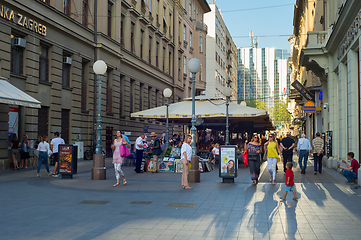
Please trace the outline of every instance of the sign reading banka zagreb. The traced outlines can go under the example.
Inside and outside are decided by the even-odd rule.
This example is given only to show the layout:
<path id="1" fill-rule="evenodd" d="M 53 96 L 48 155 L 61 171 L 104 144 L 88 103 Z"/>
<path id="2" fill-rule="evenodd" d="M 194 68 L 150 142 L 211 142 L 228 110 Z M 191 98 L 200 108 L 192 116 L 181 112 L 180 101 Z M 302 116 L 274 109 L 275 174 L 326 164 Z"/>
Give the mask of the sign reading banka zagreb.
<path id="1" fill-rule="evenodd" d="M 314 101 L 315 97 L 308 89 L 297 80 L 294 80 L 291 85 L 295 88 L 296 91 L 300 93 L 302 97 L 303 97 L 307 100 L 312 101 Z"/>
<path id="2" fill-rule="evenodd" d="M 11 9 L 2 5 L 0 5 L 0 17 L 13 22 L 16 24 L 26 28 L 39 34 L 43 36 L 46 36 L 47 32 L 47 27 L 44 25 L 35 21 L 35 20 L 28 18 L 22 14 L 18 13 Z"/>

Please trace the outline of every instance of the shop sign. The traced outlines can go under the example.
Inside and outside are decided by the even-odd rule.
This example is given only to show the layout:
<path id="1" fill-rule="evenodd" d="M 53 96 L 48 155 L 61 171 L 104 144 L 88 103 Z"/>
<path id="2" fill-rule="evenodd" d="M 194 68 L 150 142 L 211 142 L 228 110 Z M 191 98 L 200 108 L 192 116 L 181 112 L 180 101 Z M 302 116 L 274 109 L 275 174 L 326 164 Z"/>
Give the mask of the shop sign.
<path id="1" fill-rule="evenodd" d="M 46 37 L 47 31 L 47 27 L 44 25 L 35 21 L 35 20 L 28 18 L 22 14 L 18 13 L 13 10 L 2 5 L 0 5 L 0 17 L 6 19 L 6 20 L 14 22 L 14 23 L 41 35 Z"/>
<path id="2" fill-rule="evenodd" d="M 304 112 L 307 113 L 314 113 L 316 109 L 315 104 L 313 101 L 307 101 L 304 105 Z"/>
<path id="3" fill-rule="evenodd" d="M 340 60 L 347 50 L 351 43 L 357 35 L 359 30 L 360 27 L 361 29 L 361 11 L 360 11 L 354 20 L 345 36 L 342 41 L 337 51 L 337 59 Z"/>
<path id="4" fill-rule="evenodd" d="M 297 80 L 294 80 L 291 85 L 294 87 L 296 91 L 300 93 L 302 97 L 304 97 L 306 100 L 313 101 L 315 97 L 308 89 Z"/>

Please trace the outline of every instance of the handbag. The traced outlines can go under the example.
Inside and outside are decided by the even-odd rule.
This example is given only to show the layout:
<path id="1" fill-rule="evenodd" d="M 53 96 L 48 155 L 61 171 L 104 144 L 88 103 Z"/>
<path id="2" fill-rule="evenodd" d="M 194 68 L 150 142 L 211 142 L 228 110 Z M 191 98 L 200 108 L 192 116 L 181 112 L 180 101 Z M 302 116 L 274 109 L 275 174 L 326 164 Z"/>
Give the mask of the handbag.
<path id="1" fill-rule="evenodd" d="M 266 161 L 267 161 L 267 154 L 268 150 L 267 152 L 267 146 L 263 156 L 263 160 Z"/>
<path id="2" fill-rule="evenodd" d="M 126 146 L 125 145 L 121 145 L 119 148 L 120 152 L 120 156 L 123 157 L 127 157 L 131 154 L 130 153 Z"/>
<path id="3" fill-rule="evenodd" d="M 243 154 L 242 155 L 243 161 L 246 166 L 248 166 L 248 153 L 246 152 Z"/>

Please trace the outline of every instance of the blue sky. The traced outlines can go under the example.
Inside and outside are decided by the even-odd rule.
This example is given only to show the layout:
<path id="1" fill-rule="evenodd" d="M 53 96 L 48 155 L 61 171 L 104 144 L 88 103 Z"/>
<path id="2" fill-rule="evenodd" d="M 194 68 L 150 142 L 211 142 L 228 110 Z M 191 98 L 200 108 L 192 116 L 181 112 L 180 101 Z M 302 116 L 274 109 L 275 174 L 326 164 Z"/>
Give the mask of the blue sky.
<path id="1" fill-rule="evenodd" d="M 216 3 L 217 7 L 223 12 L 223 19 L 237 47 L 245 47 L 250 46 L 249 32 L 253 31 L 254 36 L 260 36 L 258 40 L 259 42 L 258 47 L 273 47 L 290 50 L 288 39 L 293 33 L 293 13 L 295 0 L 279 0 L 275 1 L 265 0 L 217 0 Z M 210 3 L 213 1 L 209 0 L 207 1 Z M 285 36 L 278 36 L 280 35 L 287 35 Z"/>

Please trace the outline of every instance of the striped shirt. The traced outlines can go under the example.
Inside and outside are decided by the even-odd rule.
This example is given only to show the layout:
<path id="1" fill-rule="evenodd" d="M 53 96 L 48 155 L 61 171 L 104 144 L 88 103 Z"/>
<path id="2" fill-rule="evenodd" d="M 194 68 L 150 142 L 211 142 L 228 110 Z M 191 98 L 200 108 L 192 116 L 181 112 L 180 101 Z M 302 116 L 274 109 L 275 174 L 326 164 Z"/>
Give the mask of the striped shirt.
<path id="1" fill-rule="evenodd" d="M 312 143 L 313 147 L 313 153 L 323 153 L 324 143 L 323 139 L 319 137 L 315 137 L 317 138 L 313 139 Z"/>

